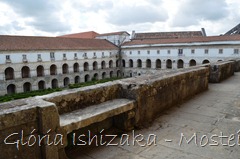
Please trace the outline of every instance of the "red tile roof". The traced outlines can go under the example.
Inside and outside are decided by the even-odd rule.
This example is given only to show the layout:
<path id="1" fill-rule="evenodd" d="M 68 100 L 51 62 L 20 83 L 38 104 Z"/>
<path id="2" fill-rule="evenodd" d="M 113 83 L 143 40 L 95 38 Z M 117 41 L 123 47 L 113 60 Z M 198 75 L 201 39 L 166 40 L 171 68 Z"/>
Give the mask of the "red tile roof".
<path id="1" fill-rule="evenodd" d="M 210 42 L 227 41 L 240 41 L 240 35 L 232 35 L 230 36 L 216 36 L 198 37 L 186 38 L 168 39 L 150 39 L 138 40 L 134 40 L 127 42 L 124 43 L 123 46 L 136 45 L 153 44 L 166 44 L 183 43 L 187 43 L 204 42 Z"/>
<path id="2" fill-rule="evenodd" d="M 93 39 L 97 36 L 99 35 L 99 34 L 93 31 L 87 31 L 89 32 L 85 32 L 70 34 L 63 35 L 61 36 L 57 36 L 60 37 L 75 38 L 89 39 Z"/>
<path id="3" fill-rule="evenodd" d="M 128 32 L 124 31 L 119 31 L 121 32 L 117 32 L 107 33 L 97 35 L 99 36 L 104 36 L 117 35 L 121 35 L 125 33 L 129 35 L 130 35 Z"/>
<path id="4" fill-rule="evenodd" d="M 195 37 L 199 37 L 203 36 L 202 32 L 200 31 L 184 31 L 180 32 L 158 32 L 142 33 L 135 33 L 135 34 L 133 38 L 134 39 L 165 39 L 180 38 Z"/>
<path id="5" fill-rule="evenodd" d="M 116 46 L 106 40 L 100 39 L 89 39 L 69 38 L 48 37 L 24 36 L 14 36 L 0 35 L 0 50 L 4 50 L 11 51 L 9 50 L 16 51 L 21 50 L 25 51 L 36 50 L 106 50 L 104 49 L 111 50 L 118 49 Z"/>

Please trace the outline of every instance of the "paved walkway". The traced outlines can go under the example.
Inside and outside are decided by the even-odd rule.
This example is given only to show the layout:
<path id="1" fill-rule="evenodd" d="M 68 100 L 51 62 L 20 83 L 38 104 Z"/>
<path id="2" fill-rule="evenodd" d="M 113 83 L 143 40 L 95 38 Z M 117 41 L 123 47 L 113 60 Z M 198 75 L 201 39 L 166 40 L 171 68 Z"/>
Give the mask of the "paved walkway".
<path id="1" fill-rule="evenodd" d="M 163 113 L 163 115 L 156 119 L 152 126 L 146 129 L 138 130 L 134 131 L 135 135 L 142 134 L 145 140 L 141 144 L 145 143 L 150 134 L 156 134 L 156 144 L 154 145 L 141 147 L 135 141 L 135 146 L 132 145 L 133 137 L 133 132 L 129 132 L 130 138 L 130 146 L 126 145 L 122 146 L 103 146 L 94 148 L 89 148 L 82 151 L 76 149 L 71 152 L 71 158 L 96 159 L 168 159 L 204 159 L 202 158 L 211 159 L 240 159 L 240 143 L 239 139 L 240 133 L 240 73 L 237 73 L 232 77 L 219 84 L 209 84 L 209 90 L 195 97 L 181 106 L 175 107 Z M 192 136 L 193 138 L 188 144 L 185 138 L 189 140 Z M 181 143 L 181 135 L 185 137 Z M 197 141 L 195 141 L 194 133 L 196 135 Z M 116 142 L 120 142 L 118 138 Z M 153 135 L 151 140 L 154 140 Z"/>

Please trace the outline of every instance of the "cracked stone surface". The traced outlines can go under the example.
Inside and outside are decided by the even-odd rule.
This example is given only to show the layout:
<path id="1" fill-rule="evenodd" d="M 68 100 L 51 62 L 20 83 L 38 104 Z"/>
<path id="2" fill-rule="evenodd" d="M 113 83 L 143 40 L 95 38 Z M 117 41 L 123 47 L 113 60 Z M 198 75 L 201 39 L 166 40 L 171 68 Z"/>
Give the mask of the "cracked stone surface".
<path id="1" fill-rule="evenodd" d="M 130 145 L 107 146 L 89 147 L 79 146 L 72 149 L 67 152 L 69 157 L 73 159 L 117 159 L 167 159 L 193 159 L 191 158 L 200 159 L 240 159 L 240 145 L 239 141 L 240 131 L 240 73 L 235 73 L 235 75 L 219 84 L 209 84 L 209 90 L 196 96 L 192 99 L 179 106 L 170 109 L 162 113 L 160 117 L 156 119 L 150 127 L 139 130 L 134 130 L 134 132 L 128 132 Z M 139 143 L 143 144 L 146 143 L 149 135 L 154 133 L 156 136 L 156 143 L 149 146 L 141 146 L 135 143 L 135 145 L 131 144 L 135 135 L 142 134 L 144 139 Z M 196 133 L 196 143 L 194 138 L 188 143 L 184 138 L 181 143 L 181 134 L 189 140 Z M 119 138 L 113 142 L 118 143 L 119 142 Z M 218 146 L 213 146 L 217 143 Z"/>

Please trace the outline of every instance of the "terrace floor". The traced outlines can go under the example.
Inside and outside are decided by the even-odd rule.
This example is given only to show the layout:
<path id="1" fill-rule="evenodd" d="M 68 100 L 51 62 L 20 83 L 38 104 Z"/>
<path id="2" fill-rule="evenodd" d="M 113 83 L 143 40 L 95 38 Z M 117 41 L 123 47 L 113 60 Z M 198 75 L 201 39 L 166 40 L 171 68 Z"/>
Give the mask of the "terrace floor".
<path id="1" fill-rule="evenodd" d="M 73 149 L 68 152 L 70 158 L 73 159 L 149 159 L 195 159 L 240 159 L 240 88 L 240 73 L 235 73 L 235 75 L 219 84 L 209 84 L 209 90 L 196 96 L 192 99 L 179 106 L 174 107 L 166 111 L 158 118 L 154 122 L 149 128 L 129 132 L 129 144 L 120 145 L 120 138 L 118 138 L 113 142 L 119 146 L 100 146 L 92 148 L 84 148 L 80 146 Z M 144 137 L 144 140 L 138 144 L 135 139 L 137 135 L 141 135 L 137 139 Z M 139 146 L 146 144 L 149 137 L 151 137 L 148 143 L 154 141 L 157 143 L 151 145 Z"/>

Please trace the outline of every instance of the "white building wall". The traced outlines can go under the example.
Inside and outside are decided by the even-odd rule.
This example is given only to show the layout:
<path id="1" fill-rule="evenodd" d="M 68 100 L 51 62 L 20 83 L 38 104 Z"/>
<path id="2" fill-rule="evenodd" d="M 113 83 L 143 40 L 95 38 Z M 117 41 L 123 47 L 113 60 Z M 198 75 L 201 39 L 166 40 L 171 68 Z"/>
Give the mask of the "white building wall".
<path id="1" fill-rule="evenodd" d="M 94 74 L 98 74 L 99 79 L 102 79 L 102 75 L 105 71 L 106 75 L 105 79 L 106 78 L 110 77 L 110 72 L 113 71 L 113 76 L 117 75 L 116 61 L 116 57 L 118 50 L 75 50 L 71 51 L 65 50 L 59 50 L 51 51 L 48 50 L 44 51 L 0 51 L 0 95 L 4 95 L 7 94 L 7 88 L 10 84 L 14 84 L 16 87 L 16 92 L 18 93 L 23 92 L 23 87 L 24 83 L 29 82 L 31 85 L 31 90 L 38 90 L 38 82 L 42 80 L 45 82 L 45 88 L 52 88 L 51 83 L 53 79 L 57 79 L 59 88 L 64 86 L 63 82 L 65 77 L 67 77 L 70 79 L 70 83 L 75 83 L 75 77 L 78 76 L 80 77 L 80 82 L 85 82 L 85 75 L 89 75 L 91 80 Z M 5 71 L 9 67 L 14 68 L 14 80 L 6 80 Z M 29 67 L 30 71 L 30 78 L 22 78 L 22 71 L 21 71 L 24 66 Z M 44 77 L 37 77 L 37 67 L 41 65 L 44 67 Z M 57 75 L 50 75 L 50 66 L 54 64 L 57 66 Z M 62 67 L 65 62 L 68 66 L 69 73 L 63 75 Z M 79 63 L 79 72 L 74 73 L 74 63 Z M 86 61 L 89 65 L 89 71 L 84 71 L 84 66 L 83 66 Z M 95 60 L 98 64 L 98 69 L 93 71 L 93 63 Z M 55 58 L 54 60 L 50 58 L 50 52 L 55 52 Z M 101 64 L 104 60 L 106 64 L 106 69 L 101 69 Z M 109 68 L 109 61 L 113 60 L 113 68 Z M 6 55 L 10 55 L 11 62 L 6 60 Z M 23 62 L 23 55 L 26 55 L 27 62 Z M 41 61 L 38 61 L 38 54 L 41 54 Z M 66 58 L 64 59 L 62 54 L 66 54 Z M 75 58 L 75 53 L 77 53 L 77 58 Z M 86 53 L 86 57 L 83 55 Z"/>

